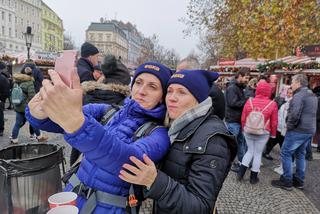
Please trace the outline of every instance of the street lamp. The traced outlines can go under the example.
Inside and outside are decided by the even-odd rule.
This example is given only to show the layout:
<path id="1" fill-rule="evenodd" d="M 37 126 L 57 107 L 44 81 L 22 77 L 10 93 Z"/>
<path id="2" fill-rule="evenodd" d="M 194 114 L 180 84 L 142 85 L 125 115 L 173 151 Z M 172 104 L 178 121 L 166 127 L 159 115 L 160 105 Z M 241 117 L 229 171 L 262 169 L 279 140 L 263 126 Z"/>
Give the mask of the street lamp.
<path id="1" fill-rule="evenodd" d="M 28 54 L 27 57 L 29 61 L 30 59 L 30 49 L 31 47 L 34 34 L 31 33 L 32 29 L 30 26 L 27 26 L 26 32 L 24 33 L 23 33 L 25 37 L 27 49 Z"/>

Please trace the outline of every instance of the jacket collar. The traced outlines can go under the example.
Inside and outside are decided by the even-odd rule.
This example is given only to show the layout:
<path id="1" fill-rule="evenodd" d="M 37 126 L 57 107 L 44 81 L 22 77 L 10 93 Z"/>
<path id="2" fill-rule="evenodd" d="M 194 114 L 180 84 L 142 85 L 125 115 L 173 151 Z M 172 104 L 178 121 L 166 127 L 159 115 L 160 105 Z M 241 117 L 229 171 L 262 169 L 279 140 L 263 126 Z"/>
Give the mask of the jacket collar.
<path id="1" fill-rule="evenodd" d="M 207 114 L 194 120 L 181 131 L 178 136 L 175 140 L 175 142 L 180 141 L 184 141 L 189 137 L 195 133 L 195 132 L 206 119 L 212 114 L 213 108 L 211 107 L 207 113 Z"/>
<path id="2" fill-rule="evenodd" d="M 96 90 L 106 91 L 110 91 L 119 93 L 124 95 L 125 96 L 129 96 L 130 94 L 130 87 L 127 85 L 123 85 L 111 83 L 103 84 L 105 83 L 100 83 L 96 81 L 86 81 L 81 83 L 81 86 L 85 94 Z"/>
<path id="3" fill-rule="evenodd" d="M 164 104 L 160 104 L 154 108 L 152 109 L 145 109 L 138 104 L 137 102 L 130 98 L 126 98 L 124 102 L 124 106 L 123 110 L 129 115 L 131 115 L 135 117 L 140 117 L 145 118 L 147 117 L 155 119 L 160 121 L 163 122 L 165 116 L 166 110 L 166 108 Z"/>
<path id="4" fill-rule="evenodd" d="M 13 80 L 16 82 L 21 82 L 34 81 L 33 77 L 29 75 L 26 74 L 16 73 L 14 74 L 13 75 Z"/>
<path id="5" fill-rule="evenodd" d="M 94 67 L 92 63 L 87 59 L 83 57 L 81 57 L 78 61 L 78 65 L 84 66 L 85 67 L 92 71 L 94 71 Z"/>

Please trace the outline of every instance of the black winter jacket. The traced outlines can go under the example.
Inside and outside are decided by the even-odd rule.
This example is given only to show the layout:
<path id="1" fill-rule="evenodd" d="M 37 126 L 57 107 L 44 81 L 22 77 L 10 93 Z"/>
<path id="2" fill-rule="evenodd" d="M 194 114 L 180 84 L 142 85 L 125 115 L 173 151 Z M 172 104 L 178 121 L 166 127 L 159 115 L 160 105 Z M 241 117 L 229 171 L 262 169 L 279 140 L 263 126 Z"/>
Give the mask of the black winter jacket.
<path id="1" fill-rule="evenodd" d="M 182 130 L 172 145 L 162 163 L 155 181 L 149 190 L 145 190 L 145 196 L 155 200 L 154 213 L 159 214 L 180 213 L 189 214 L 211 214 L 213 210 L 218 194 L 229 171 L 231 163 L 236 155 L 237 146 L 233 137 L 227 130 L 223 122 L 216 116 L 210 110 L 207 115 L 196 119 Z"/>
<path id="2" fill-rule="evenodd" d="M 251 98 L 249 97 L 254 98 L 255 96 L 255 89 L 250 87 L 251 86 L 247 86 L 244 90 L 244 95 L 246 99 Z"/>
<path id="3" fill-rule="evenodd" d="M 232 80 L 227 88 L 225 93 L 226 105 L 226 110 L 225 121 L 229 123 L 241 123 L 241 117 L 243 108 L 246 102 L 246 99 L 244 95 L 244 86 L 236 81 L 237 80 Z"/>
<path id="4" fill-rule="evenodd" d="M 6 102 L 5 101 L 9 96 L 10 90 L 10 86 L 9 81 L 6 77 L 1 71 L 0 74 L 0 99 L 2 102 Z"/>
<path id="5" fill-rule="evenodd" d="M 81 83 L 85 81 L 95 81 L 95 80 L 93 76 L 94 68 L 91 62 L 85 58 L 81 57 L 78 61 L 77 66 L 77 71 L 80 78 L 80 81 Z"/>
<path id="6" fill-rule="evenodd" d="M 86 81 L 82 83 L 83 92 L 84 90 L 83 105 L 85 105 L 91 103 L 100 103 L 111 104 L 122 105 L 125 98 L 129 96 L 130 94 L 130 87 L 127 85 L 122 85 L 110 83 L 106 84 L 100 83 L 93 81 Z"/>
<path id="7" fill-rule="evenodd" d="M 213 84 L 210 90 L 209 95 L 212 98 L 213 114 L 217 115 L 221 120 L 223 120 L 225 116 L 225 98 L 223 93 L 221 89 L 214 83 Z"/>

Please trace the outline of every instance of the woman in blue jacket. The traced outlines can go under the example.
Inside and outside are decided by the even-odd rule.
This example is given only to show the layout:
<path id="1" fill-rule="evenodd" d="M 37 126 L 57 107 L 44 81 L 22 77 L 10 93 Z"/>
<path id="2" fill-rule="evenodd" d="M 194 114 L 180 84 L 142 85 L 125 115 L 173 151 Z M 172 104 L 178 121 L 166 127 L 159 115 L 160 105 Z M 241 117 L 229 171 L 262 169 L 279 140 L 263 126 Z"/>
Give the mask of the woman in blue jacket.
<path id="1" fill-rule="evenodd" d="M 170 69 L 159 63 L 149 62 L 138 67 L 133 78 L 131 98 L 127 98 L 123 108 L 117 112 L 107 124 L 103 125 L 99 122 L 104 115 L 109 105 L 103 104 L 90 104 L 82 107 L 82 93 L 79 78 L 74 72 L 72 79 L 74 88 L 68 88 L 61 80 L 58 74 L 53 71 L 49 72 L 52 82 L 44 80 L 40 92 L 30 102 L 26 110 L 26 117 L 33 126 L 50 132 L 63 133 L 66 141 L 72 146 L 84 154 L 81 164 L 76 176 L 80 183 L 77 187 L 78 196 L 77 205 L 81 213 L 93 213 L 97 214 L 114 213 L 125 213 L 130 184 L 121 180 L 118 176 L 122 165 L 129 161 L 129 156 L 135 156 L 142 160 L 143 154 L 147 154 L 154 162 L 158 162 L 166 153 L 170 143 L 166 128 L 160 127 L 155 129 L 149 135 L 134 141 L 134 134 L 139 127 L 149 121 L 163 121 L 166 110 L 163 100 L 167 82 L 171 75 Z M 68 184 L 65 190 L 70 192 L 75 186 Z M 98 190 L 94 194 L 90 194 L 93 190 Z M 92 204 L 92 195 L 96 197 Z M 87 202 L 91 200 L 90 207 Z"/>

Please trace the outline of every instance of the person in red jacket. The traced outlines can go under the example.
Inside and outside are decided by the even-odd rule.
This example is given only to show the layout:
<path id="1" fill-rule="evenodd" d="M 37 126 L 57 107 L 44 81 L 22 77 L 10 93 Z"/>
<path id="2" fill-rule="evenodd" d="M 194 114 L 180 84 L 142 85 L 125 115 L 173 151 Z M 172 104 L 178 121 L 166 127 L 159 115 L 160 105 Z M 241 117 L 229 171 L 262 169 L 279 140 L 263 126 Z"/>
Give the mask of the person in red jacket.
<path id="1" fill-rule="evenodd" d="M 244 134 L 248 148 L 247 152 L 243 158 L 237 178 L 240 180 L 242 179 L 250 163 L 252 162 L 250 181 L 251 184 L 255 184 L 259 182 L 258 175 L 260 169 L 262 153 L 265 146 L 269 138 L 275 138 L 276 134 L 278 119 L 278 110 L 276 102 L 275 102 L 270 99 L 272 94 L 272 88 L 270 84 L 263 80 L 260 80 L 257 86 L 256 90 L 256 94 L 254 98 L 247 100 L 243 110 L 241 120 L 242 130 L 245 130 L 246 121 L 250 114 L 253 110 L 262 112 L 264 118 L 264 122 L 265 126 L 262 134 L 257 135 L 244 131 Z"/>

